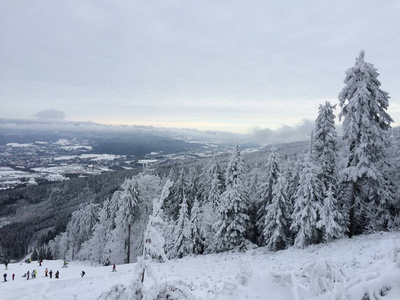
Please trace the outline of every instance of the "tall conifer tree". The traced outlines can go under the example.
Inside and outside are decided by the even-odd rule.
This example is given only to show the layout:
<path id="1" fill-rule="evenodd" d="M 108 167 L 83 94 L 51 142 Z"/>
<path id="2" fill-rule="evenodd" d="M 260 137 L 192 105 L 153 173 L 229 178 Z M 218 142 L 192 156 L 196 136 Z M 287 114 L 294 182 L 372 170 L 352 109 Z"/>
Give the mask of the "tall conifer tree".
<path id="1" fill-rule="evenodd" d="M 248 197 L 243 182 L 244 171 L 243 162 L 239 146 L 236 146 L 233 152 L 226 171 L 226 190 L 222 195 L 219 210 L 219 219 L 215 225 L 216 230 L 215 245 L 217 251 L 224 251 L 236 248 L 242 250 L 246 250 L 246 234 L 249 218 L 247 213 L 248 201 Z"/>
<path id="2" fill-rule="evenodd" d="M 338 117 L 343 119 L 343 137 L 345 148 L 344 154 L 345 160 L 345 168 L 342 173 L 343 179 L 349 185 L 349 220 L 350 224 L 349 237 L 361 232 L 370 225 L 373 219 L 388 219 L 387 211 L 391 198 L 387 180 L 379 167 L 385 160 L 385 149 L 389 146 L 388 131 L 393 120 L 386 111 L 389 104 L 389 97 L 387 92 L 381 90 L 377 71 L 373 65 L 364 61 L 364 51 L 361 51 L 354 66 L 346 71 L 345 86 L 339 94 L 339 104 L 342 109 Z M 368 207 L 368 211 L 363 209 Z"/>

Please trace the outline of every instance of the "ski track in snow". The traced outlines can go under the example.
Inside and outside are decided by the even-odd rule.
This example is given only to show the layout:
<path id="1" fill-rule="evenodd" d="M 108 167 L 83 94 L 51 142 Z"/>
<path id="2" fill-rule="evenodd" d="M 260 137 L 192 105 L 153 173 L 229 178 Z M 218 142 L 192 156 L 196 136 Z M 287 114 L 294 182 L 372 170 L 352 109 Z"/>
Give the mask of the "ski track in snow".
<path id="1" fill-rule="evenodd" d="M 369 235 L 359 236 L 352 239 L 341 239 L 328 244 L 313 245 L 301 250 L 293 248 L 276 252 L 271 252 L 262 247 L 242 253 L 221 253 L 171 260 L 165 263 L 152 263 L 152 270 L 159 283 L 170 282 L 181 283 L 193 292 L 195 299 L 268 299 L 279 300 L 330 299 L 322 295 L 314 297 L 295 296 L 292 283 L 276 275 L 291 272 L 300 272 L 306 262 L 314 262 L 320 258 L 325 258 L 349 274 L 352 281 L 365 281 L 366 286 L 373 287 L 380 284 L 375 278 L 383 278 L 392 288 L 382 300 L 400 300 L 400 266 L 394 262 L 395 249 L 400 250 L 400 233 L 378 233 Z M 8 282 L 0 284 L 0 300 L 21 299 L 54 299 L 58 300 L 83 299 L 87 300 L 96 299 L 104 292 L 108 291 L 117 284 L 129 285 L 133 277 L 135 264 L 117 265 L 117 272 L 111 272 L 112 266 L 105 267 L 87 262 L 71 261 L 68 268 L 62 268 L 62 261 L 44 261 L 41 268 L 36 261 L 29 264 L 10 263 L 6 272 L 1 264 L 2 276 L 5 271 L 8 275 Z M 26 271 L 38 270 L 37 279 L 28 279 L 21 277 Z M 46 267 L 53 272 L 53 279 L 46 278 L 43 273 Z M 349 290 L 357 296 L 361 289 L 358 285 Z M 54 279 L 54 273 L 60 270 L 60 279 Z M 84 278 L 79 277 L 82 271 L 86 272 Z M 15 280 L 10 280 L 14 272 Z"/>

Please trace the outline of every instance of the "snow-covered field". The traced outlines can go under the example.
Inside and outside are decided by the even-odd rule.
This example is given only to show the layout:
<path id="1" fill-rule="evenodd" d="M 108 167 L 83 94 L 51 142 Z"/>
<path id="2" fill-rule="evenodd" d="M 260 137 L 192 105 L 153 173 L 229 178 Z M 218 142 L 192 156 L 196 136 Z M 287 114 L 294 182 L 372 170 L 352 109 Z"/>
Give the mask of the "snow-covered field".
<path id="1" fill-rule="evenodd" d="M 370 235 L 359 236 L 352 239 L 337 240 L 329 244 L 314 245 L 302 250 L 292 248 L 277 252 L 270 252 L 265 248 L 250 250 L 245 253 L 225 253 L 183 258 L 162 263 L 152 263 L 152 270 L 159 284 L 170 283 L 190 292 L 194 299 L 267 299 L 280 300 L 317 299 L 321 300 L 332 299 L 347 299 L 354 300 L 371 299 L 400 300 L 400 233 L 379 233 Z M 44 261 L 41 267 L 35 262 L 9 264 L 7 272 L 9 281 L 0 285 L 0 299 L 6 300 L 11 299 L 96 299 L 103 293 L 120 284 L 129 286 L 133 278 L 135 264 L 117 265 L 117 272 L 111 272 L 112 266 L 105 267 L 83 262 L 71 262 L 68 268 L 62 268 L 62 261 Z M 60 271 L 60 279 L 44 277 L 44 271 L 46 267 L 54 272 Z M 21 274 L 35 269 L 39 272 L 37 278 L 26 280 Z M 81 279 L 81 271 L 85 271 L 86 275 Z M 363 298 L 367 292 L 370 298 Z M 10 279 L 14 272 L 15 280 Z"/>

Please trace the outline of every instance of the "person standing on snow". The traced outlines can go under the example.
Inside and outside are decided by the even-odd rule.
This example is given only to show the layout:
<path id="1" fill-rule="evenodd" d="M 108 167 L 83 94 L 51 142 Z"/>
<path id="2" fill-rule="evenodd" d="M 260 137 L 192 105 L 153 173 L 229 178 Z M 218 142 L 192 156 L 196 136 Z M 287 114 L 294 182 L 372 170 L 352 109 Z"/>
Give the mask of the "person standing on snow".
<path id="1" fill-rule="evenodd" d="M 55 274 L 55 278 L 58 279 L 59 277 L 59 271 L 57 270 Z"/>
<path id="2" fill-rule="evenodd" d="M 48 277 L 48 269 L 46 267 L 45 272 L 45 277 Z"/>
<path id="3" fill-rule="evenodd" d="M 114 263 L 113 266 L 112 272 L 116 272 L 116 265 Z"/>
<path id="4" fill-rule="evenodd" d="M 29 280 L 29 278 L 30 274 L 29 269 L 26 274 L 27 276 L 27 280 Z"/>
<path id="5" fill-rule="evenodd" d="M 83 278 L 85 274 L 84 270 L 83 272 L 82 270 L 81 277 L 82 278 Z"/>
<path id="6" fill-rule="evenodd" d="M 14 282 L 15 275 L 16 274 L 12 274 L 12 279 Z"/>
<path id="7" fill-rule="evenodd" d="M 49 273 L 50 279 L 52 279 L 52 275 L 53 273 L 51 269 Z"/>
<path id="8" fill-rule="evenodd" d="M 3 276 L 4 278 L 4 282 L 7 282 L 7 274 L 5 272 Z"/>

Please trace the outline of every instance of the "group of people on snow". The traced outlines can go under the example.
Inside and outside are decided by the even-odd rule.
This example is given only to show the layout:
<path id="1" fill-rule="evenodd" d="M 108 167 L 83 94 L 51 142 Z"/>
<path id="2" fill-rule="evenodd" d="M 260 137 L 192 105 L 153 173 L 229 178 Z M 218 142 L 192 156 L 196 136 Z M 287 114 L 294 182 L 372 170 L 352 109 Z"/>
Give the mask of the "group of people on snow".
<path id="1" fill-rule="evenodd" d="M 31 279 L 36 278 L 37 274 L 37 272 L 35 268 L 31 273 L 29 270 L 21 276 L 28 279 L 27 280 Z M 47 267 L 44 272 L 45 273 L 45 277 L 50 277 L 51 280 L 54 272 L 51 270 L 49 271 Z M 55 274 L 55 278 L 58 279 L 60 274 L 58 270 L 57 270 Z M 7 282 L 7 273 L 4 273 L 3 278 L 4 278 L 4 282 Z M 68 262 L 64 260 L 63 267 L 68 267 Z M 116 266 L 117 265 L 113 264 L 112 272 L 116 272 Z M 85 271 L 81 271 L 81 278 L 83 278 L 85 274 Z M 6 262 L 5 265 L 5 270 L 8 270 L 8 262 Z M 39 262 L 39 266 L 41 266 L 43 261 L 41 258 L 38 262 Z M 29 258 L 25 260 L 26 263 L 30 263 L 31 259 Z M 12 280 L 14 280 L 16 274 L 12 274 Z"/>

